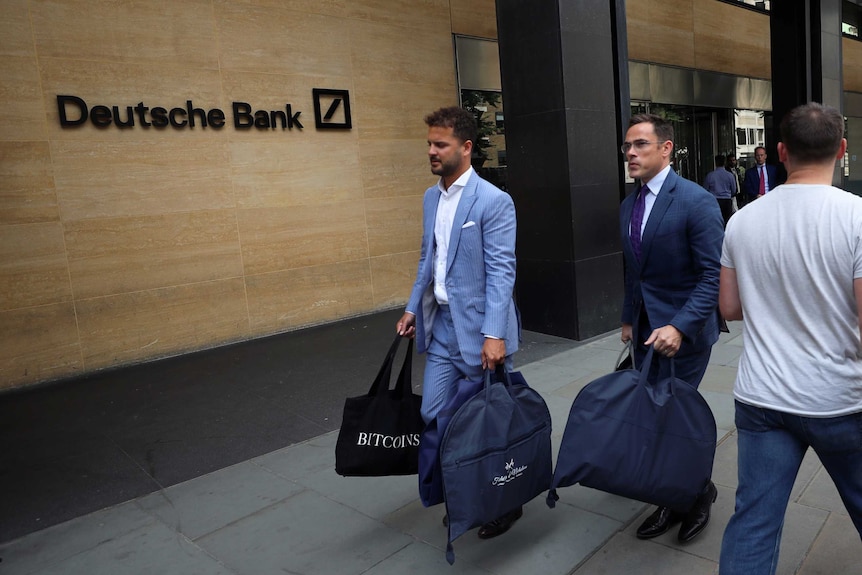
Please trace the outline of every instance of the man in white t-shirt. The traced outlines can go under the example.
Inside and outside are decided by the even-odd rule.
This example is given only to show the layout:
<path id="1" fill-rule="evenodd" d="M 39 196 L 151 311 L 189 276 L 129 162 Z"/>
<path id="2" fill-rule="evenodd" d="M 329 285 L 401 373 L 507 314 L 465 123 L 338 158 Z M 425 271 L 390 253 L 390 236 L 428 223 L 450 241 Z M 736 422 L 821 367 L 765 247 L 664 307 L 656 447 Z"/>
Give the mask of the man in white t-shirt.
<path id="1" fill-rule="evenodd" d="M 793 109 L 781 122 L 778 156 L 788 170 L 788 181 L 735 215 L 728 224 L 723 245 L 719 303 L 726 320 L 743 320 L 743 349 L 734 390 L 738 439 L 738 482 L 735 511 L 725 531 L 720 558 L 720 575 L 771 575 L 775 573 L 786 506 L 806 449 L 813 448 L 832 478 L 857 530 L 862 533 L 862 311 L 862 198 L 831 186 L 835 161 L 845 154 L 844 121 L 839 111 L 813 102 Z"/>

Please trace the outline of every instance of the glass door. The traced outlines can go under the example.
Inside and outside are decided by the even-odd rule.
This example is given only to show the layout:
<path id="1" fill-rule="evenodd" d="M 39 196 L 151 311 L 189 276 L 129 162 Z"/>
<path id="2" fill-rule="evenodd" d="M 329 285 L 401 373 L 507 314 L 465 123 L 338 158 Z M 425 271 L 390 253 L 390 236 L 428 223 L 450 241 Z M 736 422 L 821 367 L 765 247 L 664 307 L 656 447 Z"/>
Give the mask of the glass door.
<path id="1" fill-rule="evenodd" d="M 716 154 L 716 136 L 717 132 L 716 127 L 716 116 L 715 112 L 700 110 L 696 109 L 693 115 L 694 119 L 694 130 L 696 142 L 695 151 L 696 149 L 695 176 L 693 180 L 702 185 L 705 179 L 706 174 L 714 169 L 714 157 Z"/>

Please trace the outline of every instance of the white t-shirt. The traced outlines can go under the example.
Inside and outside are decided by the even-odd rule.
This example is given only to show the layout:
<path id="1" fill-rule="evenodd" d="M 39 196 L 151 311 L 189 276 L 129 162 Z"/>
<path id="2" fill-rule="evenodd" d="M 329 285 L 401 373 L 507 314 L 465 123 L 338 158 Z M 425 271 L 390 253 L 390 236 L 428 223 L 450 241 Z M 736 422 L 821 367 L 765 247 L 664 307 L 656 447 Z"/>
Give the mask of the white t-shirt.
<path id="1" fill-rule="evenodd" d="M 862 346 L 852 280 L 862 277 L 862 198 L 831 186 L 795 184 L 779 186 L 732 216 L 726 228 L 721 261 L 722 267 L 735 268 L 743 312 L 743 345 L 734 392 L 736 399 L 751 405 L 812 417 L 831 417 L 862 411 Z"/>

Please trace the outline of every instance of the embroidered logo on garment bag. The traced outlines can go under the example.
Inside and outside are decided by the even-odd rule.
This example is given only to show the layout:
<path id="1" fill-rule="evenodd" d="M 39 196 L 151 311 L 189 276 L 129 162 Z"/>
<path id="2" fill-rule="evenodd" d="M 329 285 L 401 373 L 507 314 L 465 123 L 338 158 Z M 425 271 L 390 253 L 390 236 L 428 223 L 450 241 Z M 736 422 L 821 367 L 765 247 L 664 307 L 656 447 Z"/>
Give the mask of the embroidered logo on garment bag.
<path id="1" fill-rule="evenodd" d="M 500 486 L 504 485 L 521 476 L 527 468 L 529 466 L 525 465 L 516 467 L 513 459 L 506 463 L 505 466 L 506 475 L 503 475 L 494 477 L 491 485 Z"/>

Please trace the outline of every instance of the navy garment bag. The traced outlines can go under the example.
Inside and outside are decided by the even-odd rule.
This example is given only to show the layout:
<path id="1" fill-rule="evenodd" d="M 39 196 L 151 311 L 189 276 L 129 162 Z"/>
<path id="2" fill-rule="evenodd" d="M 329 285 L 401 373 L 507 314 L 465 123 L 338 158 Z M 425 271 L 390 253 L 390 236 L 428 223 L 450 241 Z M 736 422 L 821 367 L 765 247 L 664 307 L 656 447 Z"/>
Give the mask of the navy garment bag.
<path id="1" fill-rule="evenodd" d="M 647 379 L 655 350 L 650 346 L 640 370 L 630 369 L 618 371 L 594 380 L 579 393 L 571 408 L 547 501 L 550 508 L 558 499 L 556 488 L 577 484 L 681 511 L 689 510 L 711 478 L 716 444 L 716 424 L 708 404 L 696 389 L 674 375 L 674 364 L 671 358 L 671 376 L 651 385 Z"/>
<path id="2" fill-rule="evenodd" d="M 440 455 L 449 529 L 446 558 L 451 565 L 454 561 L 453 540 L 469 530 L 500 517 L 526 503 L 550 487 L 552 472 L 551 445 L 551 415 L 542 397 L 528 386 L 519 372 L 506 372 L 501 366 L 492 384 L 492 371 L 486 371 L 484 389 L 466 402 L 451 419 L 442 440 Z"/>
<path id="3" fill-rule="evenodd" d="M 472 381 L 468 379 L 461 379 L 456 382 L 456 391 L 442 407 L 435 418 L 429 422 L 420 435 L 418 455 L 418 471 L 420 499 L 426 508 L 443 502 L 444 498 L 442 478 L 442 471 L 440 465 L 440 444 L 446 429 L 453 416 L 466 401 L 476 395 L 483 387 L 482 380 Z"/>

